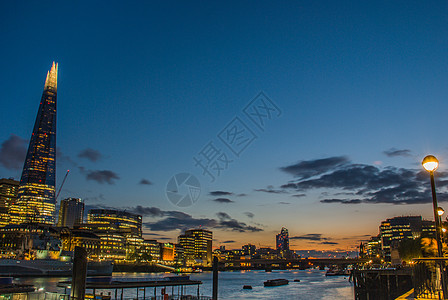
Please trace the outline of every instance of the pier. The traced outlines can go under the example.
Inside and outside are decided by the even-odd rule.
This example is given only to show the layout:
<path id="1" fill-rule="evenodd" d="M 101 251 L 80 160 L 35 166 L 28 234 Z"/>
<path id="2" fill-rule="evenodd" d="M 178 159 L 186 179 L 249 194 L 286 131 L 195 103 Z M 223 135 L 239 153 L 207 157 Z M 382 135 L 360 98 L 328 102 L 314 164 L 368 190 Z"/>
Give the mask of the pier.
<path id="1" fill-rule="evenodd" d="M 95 299 L 99 298 L 100 299 L 129 299 L 126 295 L 124 290 L 132 289 L 136 289 L 136 299 L 162 299 L 167 300 L 188 299 L 195 300 L 193 299 L 207 300 L 212 298 L 200 295 L 200 289 L 201 281 L 194 280 L 190 280 L 188 276 L 183 276 L 181 277 L 171 277 L 161 280 L 148 280 L 144 281 L 128 280 L 121 280 L 90 282 L 86 282 L 86 299 L 90 296 Z M 187 294 L 186 286 L 197 286 L 195 293 L 196 295 Z M 58 284 L 59 287 L 69 288 L 71 285 L 71 281 L 65 281 Z M 100 290 L 100 294 L 96 293 Z M 105 290 L 108 295 L 105 295 Z"/>

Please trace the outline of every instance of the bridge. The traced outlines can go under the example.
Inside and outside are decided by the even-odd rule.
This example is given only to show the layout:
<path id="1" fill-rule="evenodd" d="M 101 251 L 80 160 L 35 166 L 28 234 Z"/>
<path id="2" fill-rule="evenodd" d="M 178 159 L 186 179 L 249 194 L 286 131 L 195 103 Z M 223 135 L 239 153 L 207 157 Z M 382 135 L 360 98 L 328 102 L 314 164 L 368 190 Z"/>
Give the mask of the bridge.
<path id="1" fill-rule="evenodd" d="M 370 259 L 358 258 L 304 258 L 302 259 L 243 259 L 225 260 L 219 261 L 220 268 L 252 269 L 273 269 L 271 268 L 287 269 L 292 268 L 305 269 L 313 267 L 318 267 L 323 268 L 327 266 L 331 266 L 336 265 L 342 267 L 349 265 L 364 263 L 368 262 Z"/>

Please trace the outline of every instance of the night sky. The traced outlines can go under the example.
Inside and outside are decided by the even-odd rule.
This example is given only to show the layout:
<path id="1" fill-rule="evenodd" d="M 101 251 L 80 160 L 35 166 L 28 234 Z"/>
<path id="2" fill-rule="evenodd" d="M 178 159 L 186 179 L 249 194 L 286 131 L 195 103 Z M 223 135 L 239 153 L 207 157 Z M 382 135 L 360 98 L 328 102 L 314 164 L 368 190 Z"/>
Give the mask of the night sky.
<path id="1" fill-rule="evenodd" d="M 292 249 L 355 249 L 359 242 L 377 234 L 380 222 L 393 216 L 420 215 L 427 219 L 433 219 L 428 175 L 422 171 L 421 161 L 428 153 L 437 156 L 441 163 L 435 177 L 440 205 L 448 210 L 448 120 L 448 1 L 226 1 L 211 3 L 207 1 L 129 1 L 77 1 L 73 2 L 45 1 L 22 3 L 4 1 L 0 4 L 1 74 L 2 99 L 0 141 L 0 177 L 19 179 L 47 73 L 53 61 L 59 62 L 57 129 L 57 189 L 61 183 L 67 169 L 71 170 L 59 198 L 82 197 L 87 207 L 113 207 L 144 215 L 145 237 L 174 242 L 183 230 L 200 226 L 214 231 L 214 246 L 238 247 L 247 242 L 260 246 L 275 246 L 275 235 L 283 226 L 289 228 Z M 180 173 L 192 174 L 200 183 L 200 197 L 191 205 L 180 207 L 170 202 L 165 192 L 173 192 L 169 179 Z M 208 174 L 196 162 L 205 163 L 209 159 Z M 178 194 L 186 193 L 186 186 Z"/>

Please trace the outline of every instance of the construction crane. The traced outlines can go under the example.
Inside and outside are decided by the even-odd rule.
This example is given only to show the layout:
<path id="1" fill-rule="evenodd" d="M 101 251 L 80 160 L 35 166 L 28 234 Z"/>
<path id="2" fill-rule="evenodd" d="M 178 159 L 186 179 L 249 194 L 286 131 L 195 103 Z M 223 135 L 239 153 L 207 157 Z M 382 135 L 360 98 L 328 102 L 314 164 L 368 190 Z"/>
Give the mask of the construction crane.
<path id="1" fill-rule="evenodd" d="M 70 171 L 71 170 L 67 170 L 66 174 L 59 189 L 59 190 L 55 199 L 56 202 L 58 198 L 63 186 Z"/>

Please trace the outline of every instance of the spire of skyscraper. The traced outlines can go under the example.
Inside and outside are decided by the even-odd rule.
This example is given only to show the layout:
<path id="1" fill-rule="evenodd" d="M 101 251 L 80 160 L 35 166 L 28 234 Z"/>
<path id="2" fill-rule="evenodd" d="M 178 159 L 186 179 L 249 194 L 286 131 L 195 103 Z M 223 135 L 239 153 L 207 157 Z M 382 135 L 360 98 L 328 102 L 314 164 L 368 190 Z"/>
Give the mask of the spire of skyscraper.
<path id="1" fill-rule="evenodd" d="M 58 64 L 54 62 L 53 63 L 50 71 L 47 72 L 47 75 L 45 83 L 44 90 L 51 88 L 55 91 L 57 91 L 57 82 Z"/>
<path id="2" fill-rule="evenodd" d="M 57 92 L 57 80 L 58 64 L 54 62 L 51 69 L 47 74 L 44 88 L 33 131 L 31 136 L 28 150 L 23 169 L 19 187 L 17 203 L 11 209 L 11 221 L 14 223 L 37 222 L 35 223 L 53 224 L 55 219 L 55 187 L 56 133 L 56 114 Z"/>

